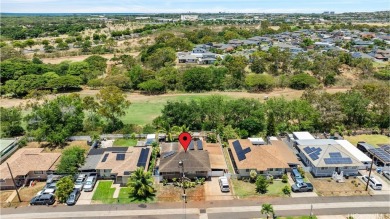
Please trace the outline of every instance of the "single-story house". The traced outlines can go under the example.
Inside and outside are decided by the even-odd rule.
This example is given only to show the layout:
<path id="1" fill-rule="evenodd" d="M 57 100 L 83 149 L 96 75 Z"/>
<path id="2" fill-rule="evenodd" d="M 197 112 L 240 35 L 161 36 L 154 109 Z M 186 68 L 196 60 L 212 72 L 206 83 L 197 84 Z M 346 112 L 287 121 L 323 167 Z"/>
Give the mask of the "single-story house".
<path id="1" fill-rule="evenodd" d="M 342 146 L 333 139 L 316 139 L 312 140 L 296 140 L 296 147 L 303 162 L 309 167 L 312 174 L 316 177 L 328 177 L 332 176 L 335 171 L 339 175 L 342 171 L 344 175 L 354 176 L 358 175 L 358 170 L 362 163 L 352 154 Z"/>
<path id="2" fill-rule="evenodd" d="M 44 148 L 22 148 L 17 151 L 3 163 L 0 166 L 0 190 L 9 189 L 13 189 L 14 185 L 12 181 L 11 174 L 8 169 L 7 164 L 8 163 L 12 172 L 12 174 L 18 187 L 28 184 L 32 180 L 46 180 L 48 175 L 50 175 L 55 169 L 61 155 L 61 153 L 47 153 L 43 152 Z"/>
<path id="3" fill-rule="evenodd" d="M 89 157 L 87 157 L 87 166 L 90 162 L 93 166 L 97 162 L 96 166 L 95 168 L 99 178 L 114 179 L 116 184 L 126 185 L 131 173 L 135 171 L 138 167 L 143 167 L 146 172 L 149 166 L 149 162 L 152 150 L 152 147 L 127 147 L 126 150 L 122 149 L 116 149 L 110 148 L 110 150 L 103 150 L 99 159 L 93 156 L 92 161 L 88 161 Z M 88 168 L 85 164 L 83 168 Z"/>
<path id="4" fill-rule="evenodd" d="M 196 177 L 201 178 L 208 178 L 211 171 L 209 152 L 205 150 L 203 150 L 203 140 L 198 141 L 192 141 L 186 153 L 181 145 L 177 142 L 171 143 L 165 143 L 161 144 L 161 150 L 160 161 L 158 165 L 159 170 L 160 180 L 165 179 L 170 180 L 174 178 L 178 178 L 182 177 L 183 169 L 179 165 L 179 161 L 183 161 L 184 170 L 184 174 L 186 178 L 193 179 Z M 202 143 L 198 143 L 201 141 Z"/>
<path id="5" fill-rule="evenodd" d="M 197 56 L 189 54 L 184 54 L 186 55 L 182 55 L 178 56 L 178 62 L 181 63 L 197 63 L 198 59 Z"/>
<path id="6" fill-rule="evenodd" d="M 222 149 L 221 145 L 217 143 L 205 143 L 204 146 L 204 150 L 208 152 L 210 161 L 210 166 L 211 170 L 209 174 L 209 176 L 223 176 L 225 172 L 226 172 L 228 168 L 225 159 Z"/>
<path id="7" fill-rule="evenodd" d="M 16 150 L 17 150 L 18 146 L 18 140 L 16 139 L 0 139 L 0 163 L 1 163 L 7 158 Z"/>
<path id="8" fill-rule="evenodd" d="M 348 151 L 356 158 L 361 162 L 361 167 L 360 165 L 359 169 L 366 169 L 370 167 L 372 160 L 371 158 L 370 158 L 356 147 L 346 140 L 334 140 Z"/>
<path id="9" fill-rule="evenodd" d="M 270 138 L 269 144 L 265 145 L 253 145 L 250 140 L 246 139 L 233 140 L 229 140 L 229 151 L 235 171 L 239 178 L 244 177 L 249 177 L 251 170 L 255 170 L 259 175 L 272 175 L 275 177 L 281 177 L 285 173 L 290 170 L 291 167 L 296 167 L 299 163 L 296 156 L 290 148 L 283 142 L 274 138 Z"/>

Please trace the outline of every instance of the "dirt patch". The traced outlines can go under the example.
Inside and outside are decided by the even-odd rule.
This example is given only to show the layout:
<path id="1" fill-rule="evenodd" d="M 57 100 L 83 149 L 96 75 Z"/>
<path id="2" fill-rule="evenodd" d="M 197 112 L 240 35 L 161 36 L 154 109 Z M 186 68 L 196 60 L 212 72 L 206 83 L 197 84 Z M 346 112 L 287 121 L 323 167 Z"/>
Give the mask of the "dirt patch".
<path id="1" fill-rule="evenodd" d="M 338 183 L 330 178 L 313 178 L 310 174 L 306 174 L 309 176 L 307 176 L 310 181 L 313 185 L 315 189 L 315 190 L 319 196 L 343 196 L 364 195 L 368 195 L 368 192 L 365 191 L 365 185 L 358 179 L 353 178 L 345 179 L 345 183 Z"/>
<path id="2" fill-rule="evenodd" d="M 157 193 L 156 195 L 158 202 L 178 202 L 183 201 L 182 196 L 183 192 L 182 188 L 173 186 L 174 185 L 169 185 L 163 186 L 162 184 L 158 184 L 157 186 L 156 184 Z M 194 188 L 186 189 L 187 199 L 187 201 L 204 201 L 205 199 L 205 192 L 204 185 L 198 185 Z"/>
<path id="3" fill-rule="evenodd" d="M 36 182 L 38 183 L 34 186 L 21 188 L 19 191 L 20 197 L 22 202 L 19 202 L 18 198 L 19 197 L 15 196 L 11 203 L 6 204 L 5 208 L 6 207 L 17 207 L 28 206 L 31 199 L 36 196 L 37 193 L 42 190 L 46 183 L 47 182 Z"/>
<path id="4" fill-rule="evenodd" d="M 70 141 L 72 142 L 68 142 L 63 146 L 55 146 L 51 145 L 46 142 L 40 142 L 42 143 L 34 142 L 28 142 L 26 148 L 44 148 L 44 152 L 57 152 L 61 153 L 64 149 L 73 147 L 78 146 L 79 146 L 87 151 L 86 152 L 87 154 L 90 147 L 87 143 L 86 141 Z"/>
<path id="5" fill-rule="evenodd" d="M 6 203 L 6 201 L 13 192 L 15 190 L 7 190 L 3 191 L 0 191 L 0 201 L 1 207 L 7 207 L 8 203 Z"/>
<path id="6" fill-rule="evenodd" d="M 353 25 L 363 25 L 378 26 L 380 27 L 385 26 L 389 26 L 390 24 L 389 22 L 375 23 L 366 22 L 364 23 L 355 23 L 354 21 Z"/>

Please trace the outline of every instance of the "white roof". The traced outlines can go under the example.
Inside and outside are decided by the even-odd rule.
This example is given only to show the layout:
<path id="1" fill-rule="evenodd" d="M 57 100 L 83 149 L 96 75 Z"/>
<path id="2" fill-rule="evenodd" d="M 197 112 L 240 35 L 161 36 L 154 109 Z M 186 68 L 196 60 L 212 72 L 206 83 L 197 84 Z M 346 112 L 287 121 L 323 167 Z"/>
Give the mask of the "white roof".
<path id="1" fill-rule="evenodd" d="M 147 134 L 147 137 L 145 138 L 150 139 L 155 139 L 156 138 L 156 134 Z"/>
<path id="2" fill-rule="evenodd" d="M 277 141 L 278 140 L 277 137 L 273 136 L 270 136 L 269 138 L 270 142 L 272 140 L 273 141 Z"/>
<path id="3" fill-rule="evenodd" d="M 344 140 L 335 140 L 337 143 L 343 147 L 355 157 L 360 161 L 363 162 L 371 162 L 372 160 L 365 154 L 356 147 L 349 142 L 350 141 Z"/>
<path id="4" fill-rule="evenodd" d="M 293 132 L 294 137 L 298 140 L 303 140 L 316 139 L 308 132 Z"/>
<path id="5" fill-rule="evenodd" d="M 264 140 L 261 138 L 248 138 L 248 141 L 249 139 L 252 144 L 254 143 L 261 144 L 265 144 Z"/>

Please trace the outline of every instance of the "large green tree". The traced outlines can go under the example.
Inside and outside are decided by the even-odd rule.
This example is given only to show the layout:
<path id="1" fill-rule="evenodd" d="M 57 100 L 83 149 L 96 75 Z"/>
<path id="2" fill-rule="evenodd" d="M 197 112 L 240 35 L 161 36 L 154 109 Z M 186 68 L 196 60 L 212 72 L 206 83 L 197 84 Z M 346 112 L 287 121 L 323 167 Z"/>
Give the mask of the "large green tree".
<path id="1" fill-rule="evenodd" d="M 59 202 L 62 203 L 66 202 L 67 199 L 70 194 L 73 190 L 74 188 L 74 184 L 73 180 L 71 176 L 67 176 L 62 178 L 57 182 L 56 186 L 57 188 L 55 192 L 56 196 L 57 197 Z"/>
<path id="2" fill-rule="evenodd" d="M 126 95 L 116 86 L 111 86 L 101 89 L 96 96 L 99 103 L 99 107 L 97 113 L 107 119 L 108 123 L 108 129 L 112 131 L 121 128 L 122 124 L 119 117 L 126 114 L 126 109 L 130 106 L 130 102 L 126 99 Z"/>
<path id="3" fill-rule="evenodd" d="M 212 82 L 213 76 L 211 70 L 208 68 L 199 67 L 195 67 L 189 69 L 184 72 L 183 79 L 183 86 L 186 91 L 193 91 L 198 92 L 211 90 L 212 88 Z"/>
<path id="4" fill-rule="evenodd" d="M 14 107 L 8 108 L 0 107 L 0 118 L 1 126 L 0 131 L 1 129 L 1 137 L 11 137 L 18 136 L 23 134 L 24 130 L 21 125 L 22 119 L 21 109 Z"/>
<path id="5" fill-rule="evenodd" d="M 78 172 L 79 167 L 80 167 L 84 164 L 85 160 L 85 149 L 82 148 L 78 146 L 74 146 L 66 149 L 63 151 L 61 156 L 60 161 L 57 166 L 56 172 L 62 174 L 67 174 L 72 175 Z"/>
<path id="6" fill-rule="evenodd" d="M 267 179 L 263 176 L 258 176 L 255 183 L 256 185 L 256 192 L 263 194 L 264 194 L 268 191 L 267 187 L 268 189 L 268 183 Z"/>
<path id="7" fill-rule="evenodd" d="M 35 104 L 32 108 L 31 113 L 26 116 L 28 135 L 35 138 L 38 141 L 47 141 L 55 145 L 62 144 L 66 141 L 66 138 L 77 132 L 82 130 L 82 124 L 84 116 L 81 98 L 77 95 L 60 96 L 50 101 L 46 100 L 41 104 Z"/>

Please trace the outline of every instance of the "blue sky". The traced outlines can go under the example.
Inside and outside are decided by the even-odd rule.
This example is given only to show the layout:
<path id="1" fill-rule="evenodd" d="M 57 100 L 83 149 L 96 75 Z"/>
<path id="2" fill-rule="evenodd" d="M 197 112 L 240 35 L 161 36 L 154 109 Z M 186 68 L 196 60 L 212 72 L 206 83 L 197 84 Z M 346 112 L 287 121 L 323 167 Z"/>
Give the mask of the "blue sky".
<path id="1" fill-rule="evenodd" d="M 349 12 L 365 12 L 390 10 L 390 0 L 326 0 L 322 1 L 316 0 L 65 0 L 1 0 L 0 12 L 29 13 L 97 13 L 159 13 L 163 12 L 170 13 L 203 12 L 239 12 L 270 13 L 293 13 L 297 12 L 308 13 L 317 13 L 325 11 L 335 11 L 336 13 Z"/>

